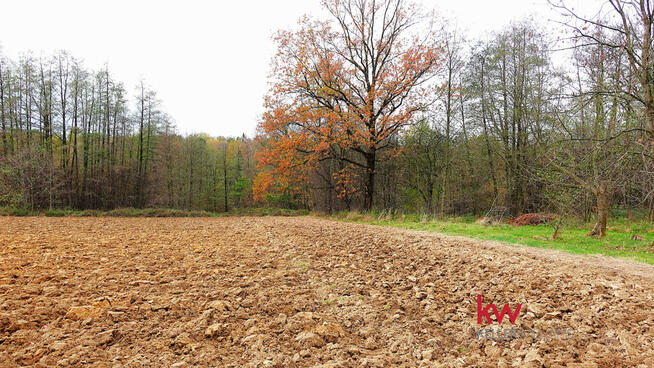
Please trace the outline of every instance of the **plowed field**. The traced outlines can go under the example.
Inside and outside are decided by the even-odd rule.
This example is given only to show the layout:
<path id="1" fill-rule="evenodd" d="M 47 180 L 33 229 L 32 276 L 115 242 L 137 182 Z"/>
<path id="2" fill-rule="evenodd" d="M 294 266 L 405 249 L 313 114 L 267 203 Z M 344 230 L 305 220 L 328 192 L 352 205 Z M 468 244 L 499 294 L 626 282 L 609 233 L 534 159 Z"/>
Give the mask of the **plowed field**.
<path id="1" fill-rule="evenodd" d="M 336 222 L 315 218 L 43 218 L 4 218 L 0 218 L 0 367 L 27 366 L 282 367 L 414 367 L 418 366 L 545 367 L 654 367 L 654 268 L 647 265 L 598 257 L 580 257 L 555 252 L 406 230 Z M 483 295 L 483 307 L 493 302 L 500 311 L 507 302 L 512 310 L 523 304 L 513 325 L 506 315 L 501 325 L 477 324 L 477 295 Z M 478 334 L 479 328 L 501 328 L 529 331 L 567 331 L 563 334 L 512 335 L 502 339 Z"/>

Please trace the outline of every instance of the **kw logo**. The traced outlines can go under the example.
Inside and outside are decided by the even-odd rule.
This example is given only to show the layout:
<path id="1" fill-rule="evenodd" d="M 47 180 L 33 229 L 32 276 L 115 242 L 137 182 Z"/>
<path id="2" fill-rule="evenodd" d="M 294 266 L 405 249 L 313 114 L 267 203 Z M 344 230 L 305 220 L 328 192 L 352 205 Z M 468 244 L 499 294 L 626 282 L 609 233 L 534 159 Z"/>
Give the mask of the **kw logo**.
<path id="1" fill-rule="evenodd" d="M 498 324 L 501 324 L 503 319 L 505 315 L 508 315 L 511 323 L 514 324 L 519 314 L 522 304 L 518 304 L 514 312 L 512 314 L 509 304 L 505 304 L 500 313 L 499 314 L 497 308 L 494 304 L 490 304 L 484 308 L 482 308 L 482 295 L 478 293 L 477 298 L 477 323 L 482 325 L 482 318 L 485 317 L 488 324 L 494 324 L 490 317 L 489 311 L 491 308 L 495 316 Z"/>

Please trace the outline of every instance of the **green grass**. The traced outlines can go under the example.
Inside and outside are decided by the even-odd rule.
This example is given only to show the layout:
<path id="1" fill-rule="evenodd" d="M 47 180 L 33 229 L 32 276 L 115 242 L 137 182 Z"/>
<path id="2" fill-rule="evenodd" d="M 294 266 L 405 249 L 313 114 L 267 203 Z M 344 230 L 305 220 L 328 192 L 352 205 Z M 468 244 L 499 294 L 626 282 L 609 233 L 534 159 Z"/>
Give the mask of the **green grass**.
<path id="1" fill-rule="evenodd" d="M 526 226 L 515 226 L 507 224 L 490 225 L 476 224 L 472 218 L 460 218 L 440 220 L 430 218 L 426 216 L 412 215 L 366 214 L 349 213 L 351 214 L 338 214 L 331 217 L 345 221 L 396 227 L 417 230 L 488 240 L 493 240 L 542 248 L 555 249 L 576 254 L 599 254 L 612 257 L 624 258 L 654 265 L 654 253 L 651 248 L 654 237 L 654 224 L 644 220 L 629 220 L 625 218 L 615 219 L 609 222 L 606 238 L 600 239 L 586 236 L 593 224 L 584 224 L 576 223 L 560 228 L 558 239 L 550 239 L 554 228 L 550 225 Z M 638 235 L 644 237 L 647 241 L 631 240 L 632 235 Z"/>

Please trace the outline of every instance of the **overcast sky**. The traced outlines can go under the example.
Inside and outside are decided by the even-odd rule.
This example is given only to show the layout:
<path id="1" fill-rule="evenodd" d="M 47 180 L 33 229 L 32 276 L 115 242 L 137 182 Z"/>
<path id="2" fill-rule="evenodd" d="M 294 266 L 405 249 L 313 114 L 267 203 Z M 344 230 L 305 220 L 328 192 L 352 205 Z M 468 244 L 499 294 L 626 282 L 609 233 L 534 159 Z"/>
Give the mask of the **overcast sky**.
<path id="1" fill-rule="evenodd" d="M 166 1 L 162 0 L 0 0 L 0 10 L 4 15 L 0 24 L 0 45 L 4 54 L 14 59 L 27 50 L 48 55 L 59 48 L 67 50 L 93 68 L 101 68 L 106 62 L 116 79 L 124 82 L 129 92 L 134 94 L 136 84 L 142 77 L 157 92 L 167 112 L 174 118 L 181 133 L 205 132 L 215 136 L 253 135 L 262 109 L 263 97 L 266 91 L 270 59 L 274 52 L 271 36 L 276 29 L 292 27 L 302 14 L 321 15 L 320 0 L 203 1 L 195 0 Z M 436 9 L 443 15 L 452 19 L 472 37 L 482 37 L 507 25 L 513 20 L 532 15 L 545 22 L 555 15 L 544 0 L 421 0 L 426 9 Z M 597 4 L 598 0 L 571 0 L 573 4 L 577 2 Z"/>

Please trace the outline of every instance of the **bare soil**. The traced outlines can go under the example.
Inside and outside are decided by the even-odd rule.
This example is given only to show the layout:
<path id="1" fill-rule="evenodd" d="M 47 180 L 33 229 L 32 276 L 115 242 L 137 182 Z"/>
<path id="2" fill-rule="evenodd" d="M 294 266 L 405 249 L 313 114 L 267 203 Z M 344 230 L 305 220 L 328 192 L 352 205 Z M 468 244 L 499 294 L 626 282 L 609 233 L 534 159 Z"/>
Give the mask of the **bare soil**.
<path id="1" fill-rule="evenodd" d="M 654 367 L 654 267 L 620 260 L 576 256 L 529 248 L 392 228 L 335 222 L 317 218 L 234 217 L 230 218 L 1 218 L 0 223 L 0 367 L 29 366 L 112 366 L 321 367 Z M 505 318 L 500 327 L 529 330 L 568 329 L 569 334 L 550 338 L 524 336 L 503 341 L 477 336 L 477 294 L 483 294 L 483 305 L 524 304 L 514 326 Z"/>

